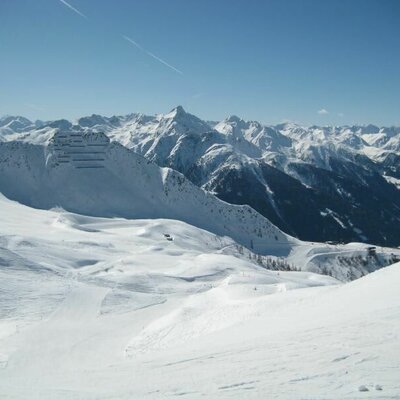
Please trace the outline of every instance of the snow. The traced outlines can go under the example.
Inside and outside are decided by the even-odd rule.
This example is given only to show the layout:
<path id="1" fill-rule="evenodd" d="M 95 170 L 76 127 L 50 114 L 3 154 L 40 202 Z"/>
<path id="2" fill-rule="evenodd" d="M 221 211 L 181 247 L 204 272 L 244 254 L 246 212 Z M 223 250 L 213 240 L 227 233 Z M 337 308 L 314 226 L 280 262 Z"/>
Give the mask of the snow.
<path id="1" fill-rule="evenodd" d="M 396 186 L 399 190 L 400 188 L 400 179 L 397 179 L 397 178 L 386 175 L 383 175 L 383 176 L 386 180 L 387 182 L 392 184 Z"/>
<path id="2" fill-rule="evenodd" d="M 321 215 L 325 217 L 328 216 L 334 219 L 342 228 L 346 228 L 345 224 L 342 222 L 337 214 L 331 210 L 327 208 L 325 211 L 320 212 Z"/>
<path id="3" fill-rule="evenodd" d="M 232 206 L 195 186 L 174 170 L 159 167 L 148 160 L 164 165 L 179 164 L 183 170 L 197 162 L 204 166 L 203 184 L 218 178 L 218 169 L 249 165 L 256 170 L 257 158 L 274 161 L 284 169 L 290 161 L 307 162 L 329 170 L 332 155 L 351 161 L 362 154 L 378 162 L 399 151 L 399 128 L 355 127 L 302 127 L 292 123 L 269 127 L 234 116 L 211 125 L 177 107 L 169 113 L 152 116 L 137 114 L 109 117 L 94 115 L 71 122 L 65 120 L 34 123 L 22 117 L 0 117 L 0 193 L 0 220 L 0 399 L 153 399 L 183 396 L 187 398 L 306 399 L 395 399 L 400 391 L 399 377 L 400 263 L 382 269 L 400 257 L 400 250 L 378 247 L 374 256 L 369 255 L 370 245 L 359 243 L 340 244 L 303 242 L 288 236 L 248 206 Z M 293 266 L 297 271 L 266 270 L 270 260 Z M 328 208 L 320 214 L 334 219 L 340 227 L 346 223 Z M 398 185 L 398 179 L 384 175 L 388 182 Z M 141 153 L 146 159 L 121 145 Z"/>
<path id="4" fill-rule="evenodd" d="M 110 143 L 108 137 L 100 133 L 58 132 L 46 146 L 17 142 L 0 143 L 0 190 L 8 197 L 30 206 L 46 209 L 59 206 L 71 211 L 94 216 L 136 218 L 167 218 L 180 220 L 223 236 L 229 236 L 245 247 L 252 247 L 261 254 L 287 255 L 291 247 L 297 240 L 283 233 L 268 220 L 248 206 L 239 206 L 231 205 L 220 200 L 189 182 L 182 174 L 170 169 L 163 169 L 117 143 Z"/>
<path id="5" fill-rule="evenodd" d="M 298 398 L 333 399 L 356 399 L 363 387 L 363 398 L 379 399 L 396 398 L 400 390 L 398 378 L 400 354 L 398 343 L 400 299 L 398 295 L 400 263 L 385 268 L 350 283 L 342 284 L 330 277 L 306 272 L 267 271 L 236 250 L 232 239 L 216 235 L 183 222 L 169 219 L 135 219 L 92 217 L 70 213 L 61 209 L 41 210 L 30 208 L 0 196 L 0 281 L 0 394 L 6 399 L 154 399 L 181 396 L 192 399 L 204 398 L 289 399 Z M 298 259 L 337 250 L 337 246 L 306 243 L 296 248 Z M 363 245 L 354 243 L 346 247 L 349 252 L 359 251 Z M 174 240 L 165 240 L 168 233 Z"/>

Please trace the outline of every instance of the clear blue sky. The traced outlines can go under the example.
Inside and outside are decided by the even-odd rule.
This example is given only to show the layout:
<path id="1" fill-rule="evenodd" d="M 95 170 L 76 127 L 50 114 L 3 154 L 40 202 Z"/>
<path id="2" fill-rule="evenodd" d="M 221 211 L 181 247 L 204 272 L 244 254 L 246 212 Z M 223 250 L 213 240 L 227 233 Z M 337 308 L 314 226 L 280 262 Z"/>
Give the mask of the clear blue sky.
<path id="1" fill-rule="evenodd" d="M 178 104 L 202 118 L 218 120 L 231 114 L 268 123 L 290 120 L 307 124 L 331 124 L 372 123 L 384 125 L 400 124 L 400 0 L 121 0 L 66 0 L 75 10 L 58 0 L 0 0 L 0 115 L 17 114 L 36 119 L 72 118 L 93 113 L 106 115 L 142 112 L 150 114 L 167 111 Z"/>

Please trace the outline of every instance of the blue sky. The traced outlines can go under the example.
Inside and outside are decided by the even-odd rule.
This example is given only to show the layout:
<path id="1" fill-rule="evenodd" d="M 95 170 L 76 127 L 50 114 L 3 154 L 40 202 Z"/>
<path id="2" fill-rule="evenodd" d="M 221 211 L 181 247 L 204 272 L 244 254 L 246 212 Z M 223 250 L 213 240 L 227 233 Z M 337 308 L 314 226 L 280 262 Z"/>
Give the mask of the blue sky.
<path id="1" fill-rule="evenodd" d="M 151 114 L 167 111 L 179 104 L 189 111 L 205 119 L 219 120 L 231 114 L 268 123 L 290 120 L 306 124 L 331 124 L 374 123 L 382 125 L 400 125 L 400 1 L 394 0 L 92 0 L 67 0 L 67 5 L 59 0 L 0 0 L 0 115 L 16 114 L 35 119 L 73 118 L 94 113 L 106 115 L 140 112 Z"/>

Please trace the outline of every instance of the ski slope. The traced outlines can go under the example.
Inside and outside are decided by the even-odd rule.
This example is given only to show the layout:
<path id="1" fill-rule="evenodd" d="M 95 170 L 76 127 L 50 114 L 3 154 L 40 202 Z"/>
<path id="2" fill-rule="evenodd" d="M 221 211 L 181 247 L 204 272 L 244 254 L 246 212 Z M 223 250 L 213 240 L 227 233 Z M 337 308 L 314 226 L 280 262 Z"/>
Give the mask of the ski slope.
<path id="1" fill-rule="evenodd" d="M 163 219 L 132 220 L 82 216 L 59 209 L 45 210 L 33 209 L 0 196 L 0 399 L 162 399 L 166 398 L 315 399 L 396 399 L 400 392 L 399 376 L 400 350 L 398 344 L 400 328 L 399 263 L 347 284 L 342 284 L 333 278 L 308 272 L 283 272 L 265 270 L 238 251 L 233 239 L 218 236 L 180 221 Z M 308 254 L 311 244 L 304 244 L 304 254 Z"/>

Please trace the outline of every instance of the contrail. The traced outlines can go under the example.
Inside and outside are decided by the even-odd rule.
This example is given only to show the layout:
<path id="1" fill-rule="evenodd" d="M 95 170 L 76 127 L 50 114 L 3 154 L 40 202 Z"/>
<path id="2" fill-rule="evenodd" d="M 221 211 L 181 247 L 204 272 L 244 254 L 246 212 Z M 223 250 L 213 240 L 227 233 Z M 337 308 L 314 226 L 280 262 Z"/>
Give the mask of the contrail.
<path id="1" fill-rule="evenodd" d="M 149 56 L 161 63 L 172 70 L 182 75 L 183 75 L 183 72 L 178 69 L 156 55 L 147 50 L 131 38 L 127 36 L 123 35 L 122 36 L 123 38 L 129 42 Z M 59 0 L 60 2 L 83 18 L 88 19 L 88 17 L 70 4 L 65 0 Z"/>
<path id="2" fill-rule="evenodd" d="M 145 53 L 149 56 L 153 58 L 164 65 L 176 72 L 182 75 L 183 75 L 183 72 L 171 65 L 162 59 L 144 48 L 135 41 L 132 39 L 128 37 L 123 35 L 122 37 L 129 42 Z"/>
<path id="3" fill-rule="evenodd" d="M 147 54 L 160 62 L 166 66 L 177 72 L 182 75 L 183 75 L 183 72 L 179 70 L 173 66 L 169 64 L 165 61 L 158 57 L 152 53 L 148 51 L 146 51 Z"/>
<path id="4" fill-rule="evenodd" d="M 123 35 L 122 37 L 126 40 L 133 44 L 134 45 L 138 48 L 143 51 L 145 51 L 137 42 L 132 39 L 128 37 Z"/>
<path id="5" fill-rule="evenodd" d="M 86 19 L 88 19 L 88 17 L 82 13 L 77 9 L 67 2 L 68 1 L 63 0 L 59 0 L 60 2 L 73 11 L 82 17 Z"/>

